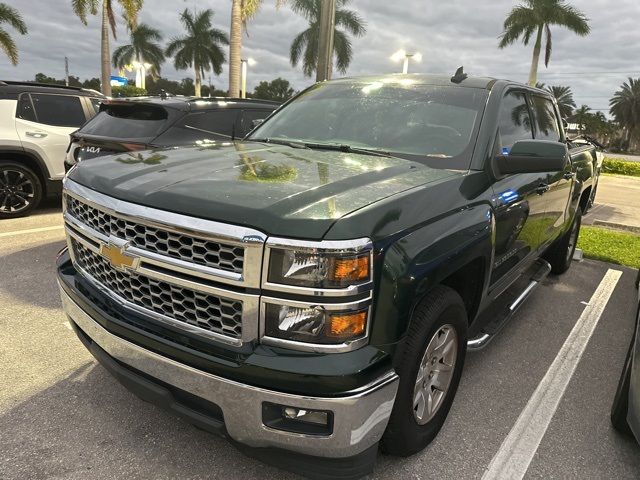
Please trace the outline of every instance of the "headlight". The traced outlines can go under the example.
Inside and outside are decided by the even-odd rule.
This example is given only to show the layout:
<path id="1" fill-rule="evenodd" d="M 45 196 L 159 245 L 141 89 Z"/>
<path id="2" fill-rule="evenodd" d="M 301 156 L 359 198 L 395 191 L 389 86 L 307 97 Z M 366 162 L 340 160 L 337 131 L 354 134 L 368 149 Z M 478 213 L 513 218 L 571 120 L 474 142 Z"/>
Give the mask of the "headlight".
<path id="1" fill-rule="evenodd" d="M 271 284 L 287 285 L 310 288 L 323 289 L 342 289 L 355 285 L 365 284 L 371 281 L 371 246 L 367 240 L 350 242 L 320 242 L 317 248 L 299 245 L 292 241 L 290 247 L 282 248 L 278 245 L 270 248 L 267 282 Z M 330 248 L 328 244 L 332 245 L 336 248 Z"/>
<path id="2" fill-rule="evenodd" d="M 299 306 L 265 303 L 265 335 L 271 338 L 316 344 L 343 344 L 366 336 L 369 309 L 365 305 L 364 308 L 330 310 L 322 306 Z"/>

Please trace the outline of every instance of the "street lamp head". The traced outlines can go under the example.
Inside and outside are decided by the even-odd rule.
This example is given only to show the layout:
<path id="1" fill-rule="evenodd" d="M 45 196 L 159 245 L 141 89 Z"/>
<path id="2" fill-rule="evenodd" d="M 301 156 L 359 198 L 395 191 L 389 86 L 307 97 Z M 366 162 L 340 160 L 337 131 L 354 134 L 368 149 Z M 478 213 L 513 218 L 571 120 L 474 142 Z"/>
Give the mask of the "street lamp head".
<path id="1" fill-rule="evenodd" d="M 415 53 L 414 55 L 413 53 L 412 59 L 418 62 L 421 62 L 422 60 L 422 54 L 420 53 Z"/>
<path id="2" fill-rule="evenodd" d="M 247 61 L 248 65 L 251 66 L 257 65 L 256 64 L 257 62 L 252 58 L 248 58 Z"/>
<path id="3" fill-rule="evenodd" d="M 404 60 L 407 55 L 407 53 L 404 49 L 400 49 L 391 56 L 391 60 L 396 61 L 400 61 Z"/>

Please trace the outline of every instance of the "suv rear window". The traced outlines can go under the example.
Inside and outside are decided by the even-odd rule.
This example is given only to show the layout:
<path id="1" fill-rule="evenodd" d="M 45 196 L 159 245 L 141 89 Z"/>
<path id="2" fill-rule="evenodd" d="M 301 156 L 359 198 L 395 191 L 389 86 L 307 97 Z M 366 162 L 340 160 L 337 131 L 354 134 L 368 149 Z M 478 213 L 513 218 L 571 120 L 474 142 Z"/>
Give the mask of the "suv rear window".
<path id="1" fill-rule="evenodd" d="M 143 105 L 133 104 L 129 105 L 115 104 L 103 104 L 100 113 L 87 123 L 79 132 L 86 134 L 115 138 L 154 138 L 167 123 L 168 113 L 164 108 L 152 105 Z"/>

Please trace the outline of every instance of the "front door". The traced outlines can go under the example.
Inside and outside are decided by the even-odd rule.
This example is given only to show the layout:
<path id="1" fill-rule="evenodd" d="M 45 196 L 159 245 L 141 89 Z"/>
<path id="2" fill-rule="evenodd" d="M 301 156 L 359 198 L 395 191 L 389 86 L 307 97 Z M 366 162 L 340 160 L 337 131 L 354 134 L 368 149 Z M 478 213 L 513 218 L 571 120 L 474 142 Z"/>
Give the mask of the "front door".
<path id="1" fill-rule="evenodd" d="M 538 251 L 542 241 L 542 232 L 545 220 L 547 175 L 543 173 L 508 175 L 494 184 L 494 193 L 493 202 L 496 216 L 495 220 L 496 230 L 494 263 L 491 284 L 495 283 L 526 257 Z M 498 132 L 495 153 L 508 155 L 513 144 L 520 140 L 533 140 L 533 124 L 530 105 L 526 94 L 519 90 L 509 90 L 502 99 L 498 123 Z"/>

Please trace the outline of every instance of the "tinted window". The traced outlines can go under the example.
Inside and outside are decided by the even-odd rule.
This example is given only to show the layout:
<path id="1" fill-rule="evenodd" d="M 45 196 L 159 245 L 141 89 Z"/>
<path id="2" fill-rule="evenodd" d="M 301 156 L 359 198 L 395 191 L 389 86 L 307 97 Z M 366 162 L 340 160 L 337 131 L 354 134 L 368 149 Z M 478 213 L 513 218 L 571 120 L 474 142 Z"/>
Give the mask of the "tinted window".
<path id="1" fill-rule="evenodd" d="M 552 141 L 560 141 L 561 137 L 557 118 L 554 106 L 551 100 L 538 96 L 532 96 L 532 101 L 536 122 L 537 129 L 536 134 L 537 139 Z"/>
<path id="2" fill-rule="evenodd" d="M 475 130 L 482 114 L 487 94 L 485 90 L 450 86 L 423 85 L 405 81 L 381 82 L 364 83 L 329 83 L 316 85 L 296 98 L 256 131 L 251 138 L 293 140 L 315 143 L 341 144 L 390 152 L 397 156 L 417 160 L 439 168 L 465 169 L 469 166 Z"/>
<path id="3" fill-rule="evenodd" d="M 230 141 L 235 135 L 235 138 L 242 138 L 243 134 L 234 127 L 238 112 L 234 108 L 229 110 L 221 110 L 200 112 L 189 114 L 175 124 L 154 141 L 154 145 L 169 146 L 192 145 L 215 141 Z"/>
<path id="4" fill-rule="evenodd" d="M 248 133 L 255 128 L 253 124 L 254 120 L 261 120 L 266 118 L 272 112 L 269 110 L 243 110 L 242 113 L 242 118 L 241 127 L 242 131 L 240 135 L 244 136 Z"/>
<path id="5" fill-rule="evenodd" d="M 164 108 L 151 105 L 130 104 L 126 105 L 118 104 L 102 105 L 102 111 L 85 125 L 81 130 L 82 133 L 120 139 L 153 139 L 167 123 L 168 115 Z"/>
<path id="6" fill-rule="evenodd" d="M 17 111 L 17 117 L 25 120 L 32 121 L 36 121 L 35 113 L 34 113 L 32 104 L 31 99 L 29 94 L 22 94 L 19 99 Z"/>
<path id="7" fill-rule="evenodd" d="M 516 142 L 520 140 L 533 140 L 532 123 L 528 106 L 524 92 L 512 91 L 505 95 L 500 108 L 498 134 L 498 144 L 500 152 L 507 153 Z"/>
<path id="8" fill-rule="evenodd" d="M 86 119 L 79 97 L 64 95 L 38 94 L 31 94 L 38 122 L 49 125 L 57 126 L 78 127 L 85 123 Z"/>

